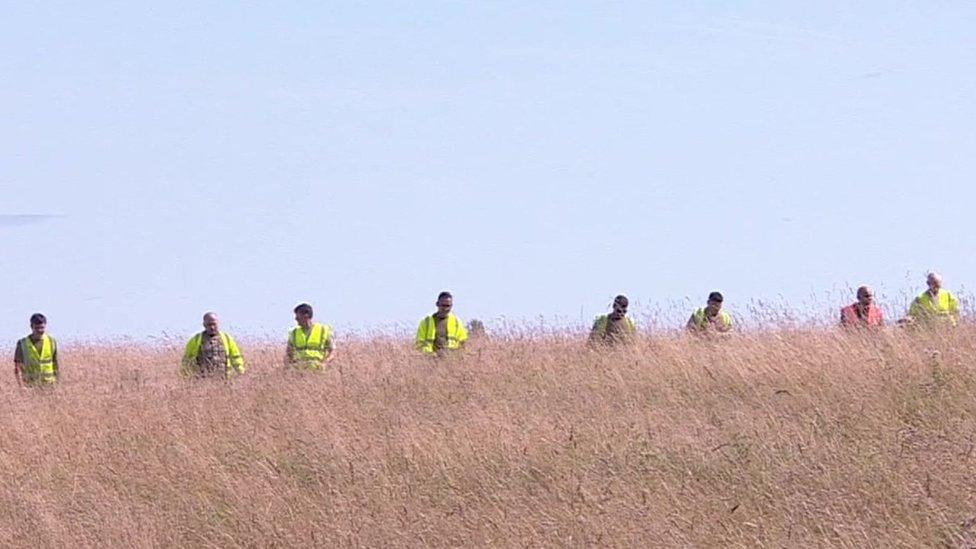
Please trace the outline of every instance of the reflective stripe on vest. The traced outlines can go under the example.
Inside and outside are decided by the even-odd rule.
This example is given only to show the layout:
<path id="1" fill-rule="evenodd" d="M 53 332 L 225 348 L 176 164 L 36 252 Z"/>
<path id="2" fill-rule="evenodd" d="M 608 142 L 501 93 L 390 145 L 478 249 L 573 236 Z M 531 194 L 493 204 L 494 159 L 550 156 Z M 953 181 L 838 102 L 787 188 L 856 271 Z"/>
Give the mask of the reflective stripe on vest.
<path id="1" fill-rule="evenodd" d="M 55 379 L 54 366 L 54 352 L 56 345 L 51 337 L 45 334 L 42 338 L 42 347 L 39 353 L 30 337 L 25 337 L 20 342 L 24 367 L 23 376 L 25 381 L 32 382 L 53 383 Z"/>
<path id="2" fill-rule="evenodd" d="M 307 362 L 320 364 L 327 356 L 327 349 L 329 340 L 331 336 L 331 329 L 327 326 L 321 324 L 315 323 L 312 327 L 307 338 L 302 327 L 297 327 L 292 330 L 290 334 L 289 341 L 293 351 L 293 360 L 297 362 Z"/>

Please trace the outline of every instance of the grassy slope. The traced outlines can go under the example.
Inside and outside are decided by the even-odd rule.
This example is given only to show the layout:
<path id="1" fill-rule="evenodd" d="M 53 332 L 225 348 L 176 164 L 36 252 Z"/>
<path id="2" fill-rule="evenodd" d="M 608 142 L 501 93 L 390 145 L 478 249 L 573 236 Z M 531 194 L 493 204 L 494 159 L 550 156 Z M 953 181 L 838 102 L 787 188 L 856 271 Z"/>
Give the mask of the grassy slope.
<path id="1" fill-rule="evenodd" d="M 177 351 L 97 348 L 65 350 L 65 383 L 54 392 L 17 391 L 8 378 L 0 389 L 4 415 L 0 432 L 0 545 L 217 545 L 221 546 L 541 544 L 909 546 L 976 543 L 976 480 L 971 473 L 976 453 L 975 330 L 962 329 L 939 337 L 894 335 L 863 339 L 816 332 L 742 337 L 716 344 L 675 338 L 655 338 L 630 349 L 599 355 L 563 341 L 484 341 L 459 361 L 425 362 L 403 348 L 380 342 L 351 344 L 342 349 L 342 371 L 318 376 L 282 375 L 278 348 L 246 348 L 250 373 L 234 382 L 183 383 L 174 376 Z"/>

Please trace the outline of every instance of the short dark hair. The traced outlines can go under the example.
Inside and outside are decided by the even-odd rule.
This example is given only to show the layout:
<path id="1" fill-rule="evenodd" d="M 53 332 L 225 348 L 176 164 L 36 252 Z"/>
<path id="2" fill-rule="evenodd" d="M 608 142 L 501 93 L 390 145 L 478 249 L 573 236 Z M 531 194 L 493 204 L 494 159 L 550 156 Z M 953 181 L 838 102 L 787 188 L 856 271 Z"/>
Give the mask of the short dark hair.
<path id="1" fill-rule="evenodd" d="M 714 291 L 710 293 L 708 297 L 708 301 L 712 301 L 720 303 L 723 302 L 723 296 L 720 292 L 716 291 Z"/>
<path id="2" fill-rule="evenodd" d="M 46 324 L 47 320 L 44 314 L 40 313 L 36 313 L 30 316 L 30 325 L 42 324 Z"/>
<path id="3" fill-rule="evenodd" d="M 446 291 L 442 291 L 438 296 L 437 301 L 441 301 L 443 299 L 448 298 L 453 299 L 453 295 L 450 292 Z"/>
<path id="4" fill-rule="evenodd" d="M 311 305 L 307 303 L 301 303 L 294 308 L 294 313 L 303 315 L 311 317 L 313 316 L 313 309 Z"/>
<path id="5" fill-rule="evenodd" d="M 614 300 L 614 304 L 616 304 L 620 305 L 624 307 L 628 307 L 629 305 L 629 301 L 627 297 L 623 295 L 617 295 Z"/>

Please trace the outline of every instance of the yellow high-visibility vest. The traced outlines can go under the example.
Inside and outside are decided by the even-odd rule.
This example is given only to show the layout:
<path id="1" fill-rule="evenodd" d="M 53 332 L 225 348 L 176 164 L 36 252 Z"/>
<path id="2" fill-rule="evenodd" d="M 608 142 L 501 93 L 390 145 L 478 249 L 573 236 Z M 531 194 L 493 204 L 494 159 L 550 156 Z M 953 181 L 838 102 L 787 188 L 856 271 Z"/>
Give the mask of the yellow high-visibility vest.
<path id="1" fill-rule="evenodd" d="M 29 336 L 21 339 L 19 343 L 21 350 L 23 362 L 22 377 L 23 381 L 28 384 L 53 384 L 56 380 L 54 368 L 54 357 L 57 346 L 55 340 L 45 333 L 42 337 L 42 343 L 40 353 Z"/>
<path id="2" fill-rule="evenodd" d="M 434 316 L 430 315 L 421 320 L 419 324 L 415 341 L 415 348 L 427 354 L 431 354 L 435 353 L 434 344 L 436 337 L 436 322 Z M 453 313 L 449 313 L 446 319 L 447 333 L 447 349 L 452 350 L 460 349 L 463 342 L 467 340 L 468 336 L 466 330 L 461 322 Z"/>
<path id="3" fill-rule="evenodd" d="M 298 326 L 291 330 L 288 341 L 291 352 L 292 365 L 299 368 L 316 370 L 320 369 L 328 355 L 328 347 L 332 337 L 332 331 L 329 326 L 316 323 L 312 326 L 307 338 L 302 327 Z"/>
<path id="4" fill-rule="evenodd" d="M 604 338 L 606 335 L 609 322 L 609 315 L 600 315 L 595 320 L 591 331 L 596 333 L 600 338 Z M 633 321 L 630 317 L 624 317 L 626 321 L 627 333 L 633 335 L 636 331 L 636 327 Z"/>
<path id="5" fill-rule="evenodd" d="M 954 326 L 958 324 L 959 310 L 959 305 L 958 301 L 949 291 L 942 289 L 939 293 L 937 300 L 933 301 L 928 291 L 924 292 L 914 299 L 910 307 L 909 315 L 918 321 L 925 322 L 934 320 L 948 323 Z"/>
<path id="6" fill-rule="evenodd" d="M 244 373 L 245 369 L 244 360 L 238 346 L 233 338 L 228 333 L 220 332 L 220 336 L 222 340 L 227 360 L 225 374 L 228 378 L 235 374 L 239 374 Z M 196 361 L 202 346 L 202 341 L 203 333 L 201 332 L 192 337 L 187 343 L 185 349 L 180 371 L 181 375 L 186 376 L 197 372 L 198 367 Z"/>
<path id="7" fill-rule="evenodd" d="M 693 317 L 695 325 L 699 328 L 702 329 L 706 328 L 709 321 L 706 313 L 705 308 L 699 308 L 694 312 Z M 722 328 L 729 331 L 732 327 L 732 316 L 723 310 L 719 310 L 719 321 Z"/>

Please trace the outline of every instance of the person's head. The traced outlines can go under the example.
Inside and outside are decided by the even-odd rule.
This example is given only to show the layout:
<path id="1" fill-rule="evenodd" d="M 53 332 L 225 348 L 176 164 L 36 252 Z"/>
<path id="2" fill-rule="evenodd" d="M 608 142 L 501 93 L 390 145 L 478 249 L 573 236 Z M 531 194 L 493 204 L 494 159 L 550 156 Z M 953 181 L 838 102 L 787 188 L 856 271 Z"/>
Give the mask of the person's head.
<path id="1" fill-rule="evenodd" d="M 439 294 L 435 304 L 437 308 L 437 315 L 442 318 L 447 316 L 451 312 L 453 305 L 453 297 L 451 293 L 446 291 L 444 291 Z"/>
<path id="2" fill-rule="evenodd" d="M 213 312 L 207 312 L 203 317 L 203 326 L 207 334 L 212 335 L 217 335 L 219 332 L 219 320 L 217 314 Z"/>
<path id="3" fill-rule="evenodd" d="M 724 299 L 723 295 L 719 291 L 714 291 L 709 294 L 706 307 L 706 311 L 711 315 L 715 315 L 721 310 Z"/>
<path id="4" fill-rule="evenodd" d="M 612 310 L 611 317 L 617 319 L 621 318 L 626 315 L 629 305 L 629 301 L 627 297 L 623 295 L 617 295 L 612 304 Z"/>
<path id="5" fill-rule="evenodd" d="M 936 295 L 939 292 L 942 286 L 942 276 L 938 273 L 933 271 L 928 273 L 927 278 L 927 283 L 929 291 Z"/>
<path id="6" fill-rule="evenodd" d="M 46 317 L 41 313 L 34 313 L 30 318 L 30 324 L 33 336 L 39 337 L 43 335 L 46 331 L 46 327 L 47 321 Z"/>
<path id="7" fill-rule="evenodd" d="M 307 328 L 312 325 L 313 311 L 312 306 L 306 303 L 302 303 L 294 308 L 295 318 L 296 322 L 303 328 Z"/>
<path id="8" fill-rule="evenodd" d="M 866 307 L 870 306 L 873 302 L 874 293 L 872 289 L 868 286 L 862 286 L 857 289 L 857 299 L 859 303 L 862 307 Z"/>
<path id="9" fill-rule="evenodd" d="M 477 319 L 473 319 L 468 322 L 467 329 L 470 337 L 475 338 L 484 336 L 486 332 L 483 322 Z"/>

